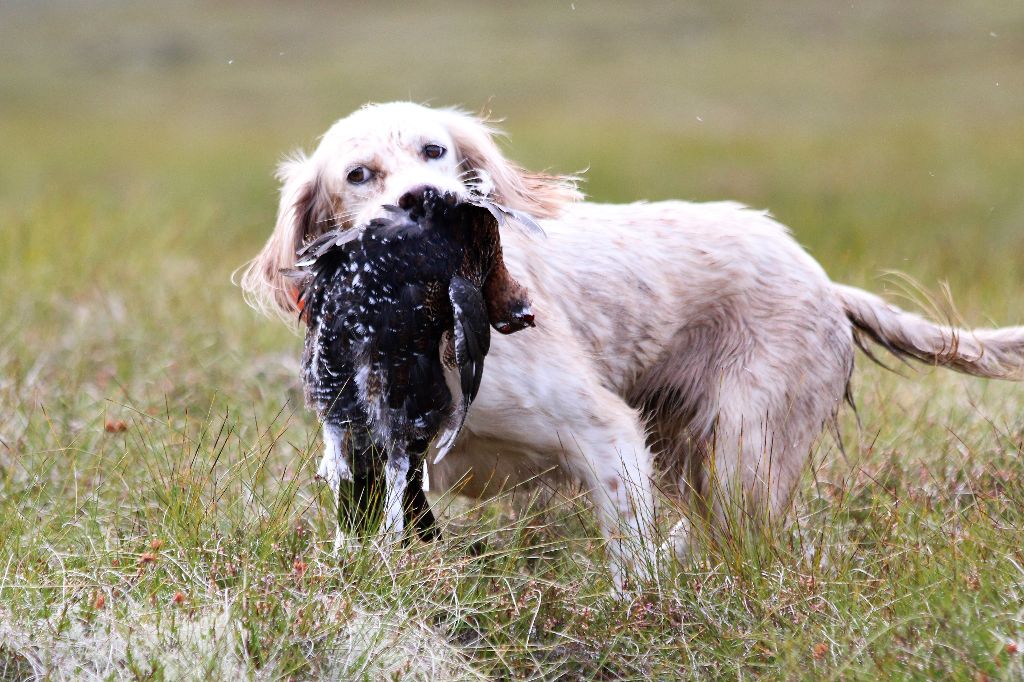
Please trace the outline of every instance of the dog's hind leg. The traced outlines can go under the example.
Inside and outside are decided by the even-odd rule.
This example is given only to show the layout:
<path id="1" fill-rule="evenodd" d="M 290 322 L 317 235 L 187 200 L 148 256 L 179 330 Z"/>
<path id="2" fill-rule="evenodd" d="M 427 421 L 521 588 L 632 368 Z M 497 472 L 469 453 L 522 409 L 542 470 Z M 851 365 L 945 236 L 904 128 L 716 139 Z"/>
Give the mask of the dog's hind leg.
<path id="1" fill-rule="evenodd" d="M 758 365 L 758 372 L 740 371 L 723 379 L 720 390 L 719 410 L 712 435 L 706 443 L 704 457 L 697 481 L 703 506 L 710 514 L 714 535 L 734 537 L 753 531 L 759 534 L 784 524 L 792 497 L 814 448 L 825 428 L 832 424 L 843 402 L 852 365 L 852 350 L 847 347 L 844 352 L 821 353 L 802 362 L 802 366 L 783 367 Z"/>

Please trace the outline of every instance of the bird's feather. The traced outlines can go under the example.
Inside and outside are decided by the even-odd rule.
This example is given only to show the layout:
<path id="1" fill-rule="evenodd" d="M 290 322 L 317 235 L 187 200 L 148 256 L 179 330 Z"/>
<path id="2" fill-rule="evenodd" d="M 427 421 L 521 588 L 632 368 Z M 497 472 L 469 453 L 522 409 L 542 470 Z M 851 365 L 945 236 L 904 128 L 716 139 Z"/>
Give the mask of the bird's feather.
<path id="1" fill-rule="evenodd" d="M 500 227 L 504 227 L 510 223 L 528 234 L 533 234 L 546 237 L 545 231 L 529 214 L 503 205 L 486 198 L 475 198 L 468 203 L 487 209 L 495 219 Z"/>
<path id="2" fill-rule="evenodd" d="M 467 403 L 475 399 L 482 379 L 484 358 L 489 350 L 490 340 L 490 331 L 485 302 L 481 291 L 466 279 L 458 276 L 452 278 L 449 288 L 449 295 L 453 312 L 454 323 L 453 327 L 454 337 L 455 359 L 460 371 L 462 392 Z"/>

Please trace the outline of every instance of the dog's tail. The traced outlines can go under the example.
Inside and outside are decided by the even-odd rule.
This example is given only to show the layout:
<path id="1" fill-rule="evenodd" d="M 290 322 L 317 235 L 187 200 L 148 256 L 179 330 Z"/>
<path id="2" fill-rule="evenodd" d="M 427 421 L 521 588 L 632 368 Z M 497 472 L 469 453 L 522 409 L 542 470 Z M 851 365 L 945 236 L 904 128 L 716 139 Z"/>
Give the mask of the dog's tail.
<path id="1" fill-rule="evenodd" d="M 909 357 L 929 364 L 946 367 L 975 376 L 1020 381 L 1024 381 L 1024 326 L 987 329 L 968 330 L 936 324 L 918 315 L 904 311 L 863 290 L 839 284 L 832 285 L 848 317 L 854 325 L 856 340 L 861 349 L 871 355 L 864 342 L 865 336 L 898 357 Z"/>

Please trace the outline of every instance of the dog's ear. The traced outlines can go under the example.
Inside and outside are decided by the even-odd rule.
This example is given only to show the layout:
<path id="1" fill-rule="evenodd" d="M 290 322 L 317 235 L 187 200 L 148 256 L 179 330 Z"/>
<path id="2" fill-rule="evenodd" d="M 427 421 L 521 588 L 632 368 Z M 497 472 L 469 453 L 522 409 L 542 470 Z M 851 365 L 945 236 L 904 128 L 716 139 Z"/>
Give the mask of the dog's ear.
<path id="1" fill-rule="evenodd" d="M 463 171 L 475 171 L 481 191 L 489 195 L 497 202 L 514 209 L 525 212 L 536 218 L 553 218 L 558 216 L 566 204 L 583 199 L 577 188 L 578 177 L 573 176 L 544 174 L 527 171 L 505 158 L 494 139 L 500 132 L 485 120 L 455 109 L 438 110 L 455 144 Z"/>
<path id="2" fill-rule="evenodd" d="M 334 213 L 332 204 L 314 160 L 299 151 L 281 163 L 276 176 L 281 182 L 280 201 L 275 228 L 260 253 L 242 269 L 241 283 L 247 303 L 268 315 L 280 315 L 293 320 L 298 311 L 296 283 L 286 273 L 295 263 L 296 251 L 309 239 L 331 228 Z"/>

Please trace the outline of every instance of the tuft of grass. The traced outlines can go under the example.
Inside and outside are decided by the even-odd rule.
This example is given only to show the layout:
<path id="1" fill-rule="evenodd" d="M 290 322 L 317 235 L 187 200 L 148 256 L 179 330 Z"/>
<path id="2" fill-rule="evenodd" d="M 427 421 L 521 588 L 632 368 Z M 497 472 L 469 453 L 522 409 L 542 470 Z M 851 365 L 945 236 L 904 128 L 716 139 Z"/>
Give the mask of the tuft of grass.
<path id="1" fill-rule="evenodd" d="M 639 8 L 581 0 L 497 7 L 458 1 L 453 11 L 357 3 L 312 9 L 233 3 L 187 10 L 151 3 L 0 3 L 0 653 L 1 679 L 721 679 L 1019 679 L 1023 674 L 1024 395 L 1019 387 L 899 366 L 900 377 L 863 362 L 854 379 L 858 413 L 843 417 L 844 454 L 824 438 L 805 477 L 788 528 L 762 544 L 698 549 L 691 563 L 670 567 L 635 600 L 615 600 L 585 501 L 564 490 L 546 506 L 456 501 L 446 515 L 444 540 L 387 554 L 372 544 L 340 555 L 332 553 L 334 502 L 312 479 L 319 436 L 297 388 L 297 331 L 256 317 L 229 282 L 230 272 L 254 254 L 272 226 L 276 200 L 271 171 L 276 159 L 364 101 L 409 98 L 490 108 L 507 119 L 512 156 L 530 167 L 588 171 L 586 189 L 596 201 L 733 198 L 773 210 L 836 278 L 898 298 L 915 279 L 932 292 L 946 279 L 967 324 L 1019 321 L 1024 245 L 1024 88 L 1021 8 L 1012 3 L 866 2 L 840 8 L 818 3 L 652 3 Z M 459 49 L 426 49 L 423 41 L 454 34 Z M 896 268 L 914 280 L 877 277 Z"/>

